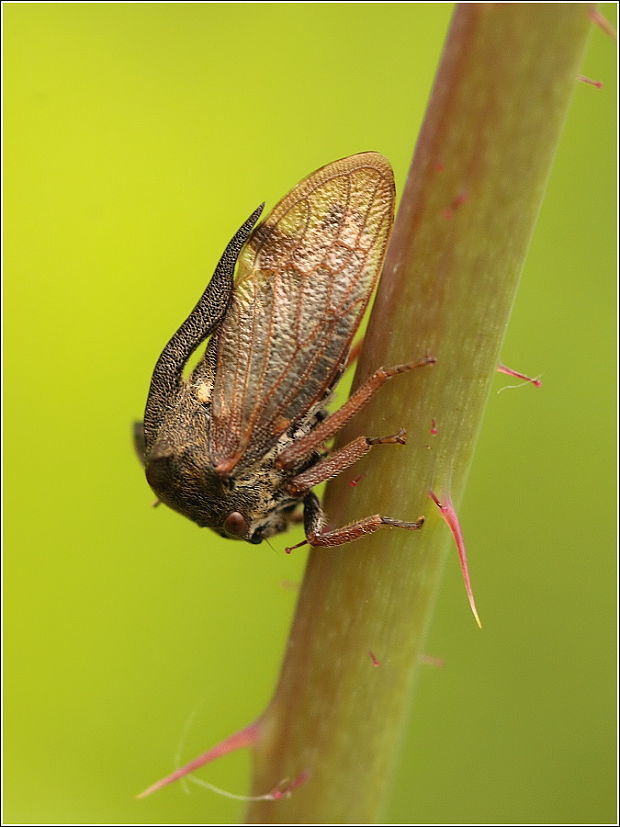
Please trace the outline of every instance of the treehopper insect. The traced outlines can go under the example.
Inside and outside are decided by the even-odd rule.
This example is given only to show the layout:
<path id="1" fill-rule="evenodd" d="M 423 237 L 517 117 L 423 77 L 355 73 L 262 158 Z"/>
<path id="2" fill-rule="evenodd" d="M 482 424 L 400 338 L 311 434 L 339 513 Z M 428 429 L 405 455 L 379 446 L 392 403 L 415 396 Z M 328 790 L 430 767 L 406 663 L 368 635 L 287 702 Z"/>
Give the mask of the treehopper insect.
<path id="1" fill-rule="evenodd" d="M 405 432 L 378 438 L 361 436 L 330 455 L 323 447 L 390 377 L 418 366 L 412 363 L 376 370 L 337 412 L 329 415 L 324 407 L 346 367 L 349 350 L 382 267 L 394 211 L 394 177 L 388 161 L 378 153 L 368 152 L 338 160 L 312 173 L 279 202 L 264 222 L 255 226 L 264 205 L 255 210 L 232 238 L 199 302 L 160 354 L 153 373 L 143 423 L 136 423 L 136 445 L 143 460 L 149 484 L 163 503 L 221 536 L 255 543 L 287 529 L 302 504 L 306 541 L 313 546 L 337 546 L 373 532 L 384 525 L 416 530 L 424 519 L 408 522 L 377 514 L 331 530 L 312 488 L 349 467 L 379 443 L 405 443 Z M 208 339 L 204 355 L 188 378 L 183 377 L 184 366 L 197 347 Z"/>

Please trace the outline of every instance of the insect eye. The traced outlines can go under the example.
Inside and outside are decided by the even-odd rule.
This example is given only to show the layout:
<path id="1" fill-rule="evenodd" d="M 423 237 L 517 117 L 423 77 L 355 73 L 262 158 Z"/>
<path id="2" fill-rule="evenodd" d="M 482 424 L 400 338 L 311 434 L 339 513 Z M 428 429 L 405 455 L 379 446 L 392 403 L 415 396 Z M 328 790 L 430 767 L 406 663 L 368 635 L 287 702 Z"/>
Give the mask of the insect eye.
<path id="1" fill-rule="evenodd" d="M 243 539 L 247 534 L 249 527 L 248 523 L 241 513 L 237 512 L 231 512 L 224 521 L 223 526 L 225 532 L 231 536 Z"/>

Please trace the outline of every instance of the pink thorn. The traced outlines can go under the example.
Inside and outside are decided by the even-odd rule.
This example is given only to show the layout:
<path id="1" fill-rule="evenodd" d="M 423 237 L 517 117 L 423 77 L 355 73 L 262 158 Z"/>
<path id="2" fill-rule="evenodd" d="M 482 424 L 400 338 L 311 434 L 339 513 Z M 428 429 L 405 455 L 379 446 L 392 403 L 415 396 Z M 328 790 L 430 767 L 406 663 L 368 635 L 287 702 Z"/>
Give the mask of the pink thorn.
<path id="1" fill-rule="evenodd" d="M 283 787 L 277 787 L 272 790 L 269 795 L 274 800 L 278 800 L 284 797 L 289 797 L 293 790 L 294 790 L 303 784 L 309 779 L 310 775 L 309 771 L 303 771 L 287 785 Z"/>
<path id="2" fill-rule="evenodd" d="M 521 379 L 532 384 L 536 387 L 540 387 L 542 385 L 542 381 L 537 378 L 533 378 L 528 376 L 523 373 L 514 370 L 502 364 L 497 364 L 497 371 L 501 373 Z"/>
<path id="3" fill-rule="evenodd" d="M 470 607 L 479 628 L 483 628 L 476 608 L 473 592 L 469 575 L 465 544 L 457 514 L 451 501 L 449 498 L 442 504 L 432 490 L 429 490 L 428 494 L 438 507 L 444 520 L 448 525 L 453 535 L 457 548 L 459 560 L 468 599 Z"/>
<path id="4" fill-rule="evenodd" d="M 349 481 L 349 485 L 352 487 L 357 487 L 357 486 L 361 480 L 365 475 L 366 474 L 360 474 L 355 478 Z"/>
<path id="5" fill-rule="evenodd" d="M 443 659 L 428 655 L 423 654 L 419 656 L 419 662 L 423 664 L 439 668 L 443 667 L 445 664 L 445 660 Z"/>
<path id="6" fill-rule="evenodd" d="M 453 199 L 447 207 L 443 210 L 442 215 L 445 218 L 452 218 L 454 214 L 459 208 L 468 198 L 468 194 L 465 192 L 461 192 Z"/>
<path id="7" fill-rule="evenodd" d="M 585 84 L 591 85 L 599 89 L 603 88 L 603 82 L 594 80 L 582 74 L 577 74 L 577 80 Z"/>
<path id="8" fill-rule="evenodd" d="M 430 431 L 431 435 L 437 435 L 438 433 L 437 424 L 435 418 L 433 418 L 431 423 L 431 427 Z"/>
<path id="9" fill-rule="evenodd" d="M 259 733 L 259 722 L 255 722 L 225 739 L 208 751 L 194 759 L 183 767 L 156 782 L 138 795 L 137 798 L 141 799 L 146 797 L 177 780 L 189 774 L 200 767 L 214 760 L 238 749 L 253 745 L 257 740 Z"/>
<path id="10" fill-rule="evenodd" d="M 373 667 L 378 667 L 380 666 L 380 662 L 376 657 L 372 651 L 369 651 L 368 653 L 372 663 Z"/>
<path id="11" fill-rule="evenodd" d="M 611 23 L 596 9 L 589 9 L 589 15 L 593 22 L 597 25 L 609 36 L 616 40 L 617 38 L 617 34 Z"/>

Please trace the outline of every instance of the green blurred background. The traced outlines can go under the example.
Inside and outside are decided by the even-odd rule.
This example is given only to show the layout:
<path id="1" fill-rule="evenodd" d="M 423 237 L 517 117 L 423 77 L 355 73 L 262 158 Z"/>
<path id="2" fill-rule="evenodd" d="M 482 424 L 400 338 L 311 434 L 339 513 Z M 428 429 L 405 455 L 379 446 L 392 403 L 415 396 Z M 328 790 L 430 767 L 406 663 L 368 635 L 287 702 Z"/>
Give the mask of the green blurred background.
<path id="1" fill-rule="evenodd" d="M 142 802 L 134 794 L 184 761 L 254 718 L 266 703 L 276 678 L 305 557 L 283 555 L 284 539 L 258 547 L 224 541 L 164 508 L 156 509 L 128 437 L 131 420 L 141 417 L 151 370 L 162 346 L 194 304 L 229 237 L 260 200 L 271 205 L 308 172 L 338 157 L 373 148 L 390 157 L 401 189 L 453 7 L 437 4 L 50 4 L 5 6 L 6 591 L 5 688 L 5 819 L 12 822 L 237 823 L 244 806 L 195 787 L 173 786 Z M 582 72 L 605 83 L 603 90 L 578 83 L 503 352 L 505 363 L 544 378 L 544 386 L 492 394 L 461 515 L 484 629 L 478 631 L 468 611 L 456 559 L 448 570 L 427 651 L 446 665 L 422 671 L 387 818 L 403 822 L 615 822 L 614 655 L 615 42 L 594 27 Z M 203 777 L 239 794 L 246 791 L 250 756 L 239 752 L 201 771 Z M 512 381 L 498 375 L 497 390 Z"/>

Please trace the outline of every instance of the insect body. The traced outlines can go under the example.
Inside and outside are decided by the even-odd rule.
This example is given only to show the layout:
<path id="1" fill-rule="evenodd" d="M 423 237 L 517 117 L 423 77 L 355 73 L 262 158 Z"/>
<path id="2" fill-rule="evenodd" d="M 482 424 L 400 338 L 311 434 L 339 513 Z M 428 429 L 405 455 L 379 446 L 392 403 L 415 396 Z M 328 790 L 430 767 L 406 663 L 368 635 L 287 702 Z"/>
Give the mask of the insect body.
<path id="1" fill-rule="evenodd" d="M 303 504 L 307 541 L 314 545 L 340 545 L 386 525 L 417 529 L 423 521 L 407 522 L 376 515 L 334 530 L 326 530 L 324 514 L 311 488 L 345 469 L 379 443 L 406 441 L 404 432 L 381 438 L 360 437 L 327 457 L 323 445 L 356 413 L 387 378 L 416 366 L 412 364 L 377 370 L 339 411 L 329 416 L 323 408 L 346 366 L 349 349 L 379 274 L 393 218 L 395 181 L 388 161 L 377 153 L 362 153 L 331 163 L 308 176 L 276 206 L 264 223 L 254 226 L 262 211 L 262 204 L 246 221 L 231 240 L 198 304 L 164 349 L 154 369 L 143 422 L 137 433 L 149 483 L 161 501 L 201 525 L 214 529 L 219 535 L 256 543 L 287 528 L 298 505 Z M 209 338 L 205 354 L 188 379 L 183 378 L 183 369 L 192 352 Z"/>

